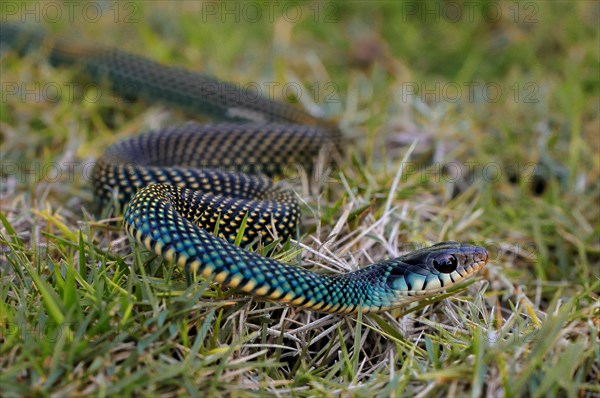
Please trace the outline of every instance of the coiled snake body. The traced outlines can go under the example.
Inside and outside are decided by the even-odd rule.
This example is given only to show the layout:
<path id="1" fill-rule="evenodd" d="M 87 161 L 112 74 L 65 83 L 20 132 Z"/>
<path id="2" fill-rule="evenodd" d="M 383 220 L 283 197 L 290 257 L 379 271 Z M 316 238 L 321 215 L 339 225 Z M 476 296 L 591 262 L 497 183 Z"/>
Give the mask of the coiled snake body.
<path id="1" fill-rule="evenodd" d="M 272 242 L 276 238 L 286 240 L 295 232 L 300 213 L 293 191 L 258 174 L 279 175 L 289 164 L 300 164 L 309 169 L 319 151 L 327 144 L 341 145 L 341 135 L 336 128 L 292 106 L 252 96 L 227 83 L 179 68 L 168 67 L 119 50 L 54 40 L 48 43 L 44 33 L 5 23 L 2 27 L 2 42 L 21 52 L 45 43 L 51 61 L 56 64 L 79 64 L 95 79 L 111 82 L 118 93 L 151 101 L 161 101 L 188 111 L 242 123 L 198 124 L 191 123 L 134 137 L 110 147 L 98 161 L 94 174 L 95 191 L 101 205 L 117 202 L 125 206 L 124 225 L 129 234 L 149 250 L 193 272 L 253 295 L 322 312 L 341 313 L 379 311 L 400 305 L 417 296 L 431 295 L 471 276 L 486 264 L 488 252 L 481 247 L 449 242 L 441 243 L 349 273 L 336 275 L 320 274 L 258 255 L 233 244 L 238 239 L 244 244 Z M 208 232 L 217 230 L 220 238 Z"/>

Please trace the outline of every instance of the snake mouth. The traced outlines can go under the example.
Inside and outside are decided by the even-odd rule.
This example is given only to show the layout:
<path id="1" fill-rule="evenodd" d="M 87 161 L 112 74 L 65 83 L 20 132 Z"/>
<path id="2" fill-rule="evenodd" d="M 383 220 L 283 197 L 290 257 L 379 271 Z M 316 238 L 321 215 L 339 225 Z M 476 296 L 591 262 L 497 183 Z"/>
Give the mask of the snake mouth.
<path id="1" fill-rule="evenodd" d="M 470 264 L 462 267 L 464 274 L 460 275 L 463 277 L 459 280 L 453 281 L 452 284 L 459 283 L 475 274 L 485 267 L 488 261 L 489 257 L 488 251 L 482 248 L 478 248 L 479 250 L 475 251 L 472 255 L 472 260 Z"/>

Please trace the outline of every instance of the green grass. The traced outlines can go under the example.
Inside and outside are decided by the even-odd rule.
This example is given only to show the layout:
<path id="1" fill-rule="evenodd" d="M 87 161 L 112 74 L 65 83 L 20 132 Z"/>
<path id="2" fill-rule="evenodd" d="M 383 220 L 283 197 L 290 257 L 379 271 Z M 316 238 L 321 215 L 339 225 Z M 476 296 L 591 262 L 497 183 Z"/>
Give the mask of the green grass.
<path id="1" fill-rule="evenodd" d="M 328 177 L 310 184 L 294 183 L 304 201 L 301 252 L 295 244 L 279 246 L 272 255 L 293 262 L 315 269 L 349 270 L 427 244 L 445 239 L 481 243 L 490 249 L 491 261 L 479 278 L 449 294 L 385 313 L 344 316 L 324 315 L 256 300 L 200 279 L 188 286 L 182 270 L 130 244 L 116 216 L 93 213 L 89 166 L 112 142 L 147 129 L 183 121 L 179 112 L 113 97 L 108 88 L 78 85 L 71 96 L 66 87 L 80 81 L 77 69 L 49 67 L 41 51 L 23 58 L 2 54 L 1 148 L 0 311 L 0 393 L 4 396 L 73 396 L 78 395 L 207 396 L 598 396 L 600 353 L 598 300 L 600 256 L 599 164 L 598 2 L 477 3 L 472 17 L 451 23 L 442 3 L 429 2 L 434 14 L 421 14 L 413 3 L 301 3 L 303 18 L 295 23 L 286 22 L 278 5 L 270 22 L 266 12 L 258 22 L 209 15 L 199 2 L 178 5 L 138 3 L 118 15 L 108 7 L 99 22 L 84 21 L 79 12 L 72 26 L 65 18 L 44 27 L 59 33 L 118 47 L 236 82 L 303 82 L 302 103 L 338 120 L 351 141 L 347 156 Z M 503 16 L 486 20 L 481 13 L 498 5 Z M 425 102 L 405 91 L 413 88 L 430 90 Z M 475 88 L 453 101 L 455 86 Z M 501 88 L 498 98 L 476 87 Z M 63 93 L 55 102 L 49 90 L 59 86 Z M 138 21 L 124 23 L 131 10 Z M 275 89 L 276 100 L 286 96 Z"/>

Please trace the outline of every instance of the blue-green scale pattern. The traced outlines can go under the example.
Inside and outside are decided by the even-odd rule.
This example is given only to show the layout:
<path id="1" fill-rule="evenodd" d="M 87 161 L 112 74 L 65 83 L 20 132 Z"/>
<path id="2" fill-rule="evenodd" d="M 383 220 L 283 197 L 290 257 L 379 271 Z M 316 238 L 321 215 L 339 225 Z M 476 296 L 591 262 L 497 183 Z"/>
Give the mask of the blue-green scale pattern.
<path id="1" fill-rule="evenodd" d="M 263 296 L 268 297 L 275 289 L 280 288 L 284 293 L 293 292 L 292 301 L 298 298 L 305 298 L 301 305 L 312 302 L 311 308 L 320 302 L 332 303 L 335 307 L 341 305 L 350 305 L 354 308 L 360 304 L 375 308 L 390 307 L 389 288 L 386 283 L 386 269 L 378 265 L 369 267 L 356 272 L 335 276 L 318 274 L 246 251 L 212 235 L 202 228 L 192 222 L 204 199 L 202 193 L 162 184 L 149 185 L 138 193 L 130 204 L 125 214 L 125 224 L 134 235 L 138 230 L 141 234 L 139 239 L 142 243 L 147 236 L 151 237 L 153 249 L 159 242 L 162 254 L 173 248 L 180 257 L 185 257 L 185 267 L 198 259 L 201 264 L 200 272 L 206 267 L 213 267 L 211 274 L 215 275 L 223 271 L 228 274 L 223 283 L 227 284 L 235 275 L 242 275 L 243 283 L 252 280 L 256 282 L 255 291 L 266 286 L 267 290 Z"/>

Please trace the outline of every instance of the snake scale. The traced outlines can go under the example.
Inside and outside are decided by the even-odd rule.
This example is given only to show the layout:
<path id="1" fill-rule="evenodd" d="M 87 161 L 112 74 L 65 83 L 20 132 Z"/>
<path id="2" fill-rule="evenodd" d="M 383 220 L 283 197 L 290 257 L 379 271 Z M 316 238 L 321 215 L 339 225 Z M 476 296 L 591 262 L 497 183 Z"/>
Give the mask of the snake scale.
<path id="1" fill-rule="evenodd" d="M 481 247 L 451 242 L 440 243 L 345 274 L 321 274 L 261 256 L 234 244 L 241 237 L 242 246 L 270 243 L 275 239 L 288 240 L 296 231 L 301 211 L 295 195 L 285 184 L 275 183 L 265 176 L 279 176 L 289 164 L 298 164 L 309 170 L 320 150 L 327 145 L 339 146 L 343 141 L 337 128 L 291 105 L 249 95 L 233 85 L 202 74 L 164 65 L 120 50 L 48 37 L 44 32 L 5 22 L 2 27 L 2 45 L 22 53 L 40 47 L 45 49 L 53 65 L 76 64 L 96 81 L 110 82 L 118 93 L 152 102 L 160 101 L 190 113 L 206 115 L 229 122 L 210 124 L 190 123 L 136 136 L 111 146 L 98 161 L 94 171 L 94 189 L 101 207 L 117 203 L 124 207 L 124 226 L 130 236 L 147 249 L 184 268 L 225 285 L 256 296 L 321 312 L 344 313 L 379 311 L 395 307 L 412 300 L 431 295 L 471 276 L 485 266 L 488 252 Z"/>

